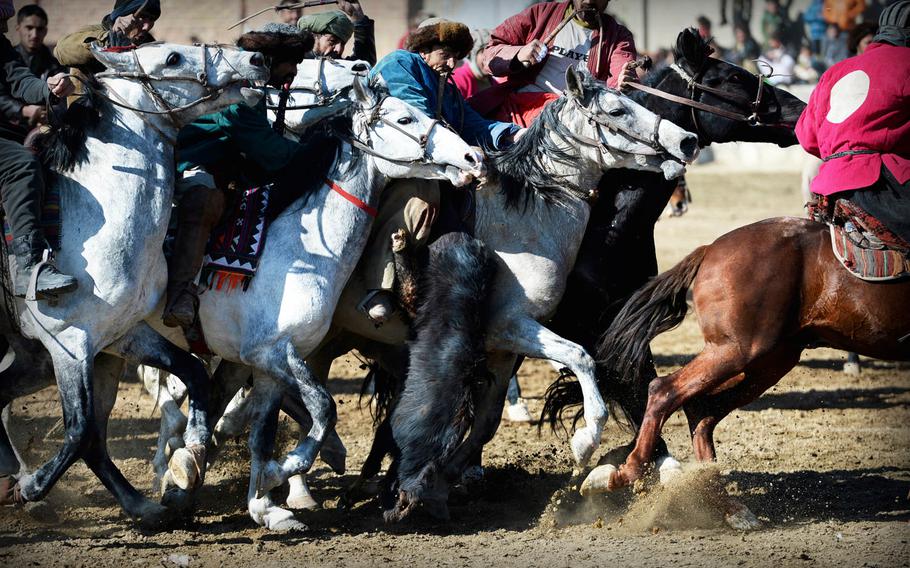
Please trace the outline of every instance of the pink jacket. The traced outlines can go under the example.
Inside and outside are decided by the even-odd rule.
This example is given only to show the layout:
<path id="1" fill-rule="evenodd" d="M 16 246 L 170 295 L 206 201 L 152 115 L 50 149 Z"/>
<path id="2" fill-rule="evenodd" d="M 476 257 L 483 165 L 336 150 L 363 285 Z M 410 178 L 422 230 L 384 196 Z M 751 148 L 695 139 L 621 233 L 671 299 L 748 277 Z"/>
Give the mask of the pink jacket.
<path id="1" fill-rule="evenodd" d="M 814 193 L 825 195 L 868 187 L 878 181 L 883 164 L 902 185 L 910 178 L 910 64 L 910 48 L 875 43 L 869 46 L 864 54 L 847 59 L 833 66 L 823 74 L 796 126 L 797 137 L 805 150 L 825 160 L 810 187 Z"/>

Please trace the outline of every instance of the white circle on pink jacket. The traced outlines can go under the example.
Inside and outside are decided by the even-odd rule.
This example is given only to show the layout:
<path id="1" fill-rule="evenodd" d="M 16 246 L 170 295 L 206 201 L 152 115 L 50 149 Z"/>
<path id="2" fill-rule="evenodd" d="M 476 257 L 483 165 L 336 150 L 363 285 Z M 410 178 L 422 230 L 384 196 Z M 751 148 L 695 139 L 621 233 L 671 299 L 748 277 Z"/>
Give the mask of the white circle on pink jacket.
<path id="1" fill-rule="evenodd" d="M 870 86 L 870 78 L 863 70 L 856 70 L 847 74 L 837 81 L 830 92 L 830 107 L 825 119 L 836 124 L 842 123 L 858 110 L 868 97 Z"/>

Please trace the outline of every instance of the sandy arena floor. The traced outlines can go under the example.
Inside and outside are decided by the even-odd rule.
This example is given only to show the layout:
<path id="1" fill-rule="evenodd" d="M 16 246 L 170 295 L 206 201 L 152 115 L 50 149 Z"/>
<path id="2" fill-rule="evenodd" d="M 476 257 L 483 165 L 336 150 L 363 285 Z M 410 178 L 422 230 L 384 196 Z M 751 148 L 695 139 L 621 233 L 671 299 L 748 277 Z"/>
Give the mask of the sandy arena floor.
<path id="1" fill-rule="evenodd" d="M 703 472 L 693 471 L 683 482 L 636 497 L 629 494 L 582 503 L 571 490 L 571 458 L 566 440 L 532 426 L 504 423 L 485 453 L 486 481 L 470 495 L 452 499 L 450 523 L 439 523 L 420 515 L 401 525 L 385 525 L 376 503 L 366 503 L 347 513 L 334 507 L 342 488 L 353 480 L 371 444 L 370 411 L 358 407 L 358 363 L 351 355 L 336 363 L 330 387 L 339 406 L 338 430 L 348 447 L 348 475 L 336 477 L 317 461 L 310 487 L 325 508 L 297 514 L 311 529 L 297 534 L 271 534 L 256 528 L 245 512 L 248 456 L 244 443 L 232 444 L 209 473 L 194 525 L 162 534 L 141 534 L 122 516 L 112 497 L 81 463 L 74 466 L 40 507 L 0 509 L 0 566 L 217 566 L 228 565 L 307 566 L 320 565 L 573 566 L 908 566 L 910 558 L 910 366 L 868 360 L 858 378 L 838 372 L 844 355 L 830 350 L 807 351 L 800 366 L 757 402 L 731 415 L 717 430 L 718 465 L 727 490 L 741 499 L 763 521 L 764 529 L 743 535 L 724 527 L 721 516 L 699 492 Z M 797 175 L 730 174 L 703 168 L 688 175 L 694 202 L 686 217 L 658 222 L 657 239 L 662 268 L 667 268 L 692 249 L 733 228 L 769 216 L 801 213 Z M 148 488 L 152 478 L 149 464 L 157 430 L 158 411 L 135 382 L 123 387 L 111 420 L 110 451 L 126 476 L 139 487 Z M 48 389 L 13 404 L 12 434 L 31 464 L 39 463 L 61 444 L 57 391 Z M 661 372 L 676 368 L 700 349 L 700 335 L 690 317 L 681 328 L 653 342 Z M 534 361 L 522 367 L 521 381 L 533 415 L 540 414 L 544 389 L 555 377 L 549 365 Z M 692 459 L 684 418 L 677 413 L 664 430 L 673 453 L 682 460 Z M 601 445 L 607 449 L 628 442 L 629 436 L 612 422 Z M 286 426 L 284 442 L 289 443 L 294 433 Z"/>

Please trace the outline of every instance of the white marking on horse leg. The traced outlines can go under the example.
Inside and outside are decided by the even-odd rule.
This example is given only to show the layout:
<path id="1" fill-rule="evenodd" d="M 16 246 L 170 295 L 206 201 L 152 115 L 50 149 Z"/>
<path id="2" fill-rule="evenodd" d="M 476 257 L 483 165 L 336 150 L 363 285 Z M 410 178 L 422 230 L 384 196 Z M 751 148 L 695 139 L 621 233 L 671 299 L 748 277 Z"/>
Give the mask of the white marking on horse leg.
<path id="1" fill-rule="evenodd" d="M 580 488 L 580 492 L 582 496 L 587 496 L 604 493 L 612 490 L 610 481 L 611 477 L 617 469 L 613 464 L 608 464 L 596 467 L 590 472 L 583 482 Z"/>
<path id="2" fill-rule="evenodd" d="M 179 399 L 175 399 L 178 390 L 169 388 L 169 382 L 180 383 L 165 371 L 150 367 L 141 364 L 138 368 L 138 374 L 141 379 L 145 389 L 155 400 L 161 414 L 156 452 L 152 460 L 154 475 L 152 486 L 153 492 L 163 491 L 165 475 L 167 471 L 169 460 L 175 450 L 184 446 L 182 436 L 186 426 L 186 417 L 180 409 Z M 185 396 L 185 389 L 180 384 L 181 388 Z"/>
<path id="3" fill-rule="evenodd" d="M 285 504 L 291 509 L 317 509 L 321 506 L 312 495 L 307 484 L 305 474 L 299 474 L 288 477 L 289 489 L 289 493 Z"/>
<path id="4" fill-rule="evenodd" d="M 668 455 L 657 460 L 657 464 L 660 483 L 665 484 L 671 482 L 684 472 L 681 465 L 673 456 Z"/>
<path id="5" fill-rule="evenodd" d="M 581 466 L 585 465 L 599 445 L 601 436 L 608 414 L 607 408 L 599 391 L 595 375 L 595 363 L 582 347 L 559 336 L 532 319 L 522 319 L 508 326 L 501 326 L 506 332 L 500 337 L 492 339 L 493 344 L 500 348 L 506 347 L 519 354 L 534 357 L 554 360 L 569 368 L 576 376 L 582 391 L 585 426 L 577 430 L 572 438 L 571 445 L 576 463 Z M 500 339 L 501 343 L 495 340 Z"/>

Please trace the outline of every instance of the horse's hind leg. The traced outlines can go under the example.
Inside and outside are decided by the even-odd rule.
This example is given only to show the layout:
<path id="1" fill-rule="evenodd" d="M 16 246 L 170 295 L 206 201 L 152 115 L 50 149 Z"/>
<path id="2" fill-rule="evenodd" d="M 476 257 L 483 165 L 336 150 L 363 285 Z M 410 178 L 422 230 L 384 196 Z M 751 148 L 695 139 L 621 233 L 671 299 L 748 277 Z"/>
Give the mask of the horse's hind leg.
<path id="1" fill-rule="evenodd" d="M 390 420 L 386 416 L 376 429 L 369 453 L 356 480 L 344 493 L 342 499 L 342 504 L 347 507 L 351 507 L 361 500 L 375 496 L 378 492 L 378 487 L 370 487 L 372 479 L 380 473 L 384 458 L 394 451 L 395 445 Z"/>
<path id="2" fill-rule="evenodd" d="M 155 400 L 161 416 L 156 451 L 152 461 L 154 476 L 152 487 L 154 493 L 163 492 L 162 482 L 168 469 L 168 460 L 175 450 L 183 446 L 182 434 L 186 427 L 186 417 L 181 410 L 182 399 L 186 396 L 185 387 L 178 381 L 172 381 L 169 373 L 153 367 L 139 365 L 138 373 L 146 390 Z"/>
<path id="3" fill-rule="evenodd" d="M 187 388 L 189 393 L 189 410 L 184 438 L 185 447 L 174 452 L 169 463 L 171 477 L 180 489 L 187 490 L 198 487 L 203 482 L 206 464 L 206 448 L 211 436 L 208 413 L 211 386 L 207 371 L 200 360 L 172 344 L 142 321 L 122 338 L 110 346 L 110 350 L 131 361 L 156 367 L 176 375 Z"/>
<path id="4" fill-rule="evenodd" d="M 608 415 L 606 406 L 597 386 L 594 361 L 582 347 L 557 335 L 534 320 L 526 318 L 497 327 L 502 331 L 487 340 L 487 348 L 507 350 L 517 354 L 556 361 L 570 369 L 576 376 L 583 395 L 583 409 L 585 426 L 577 430 L 573 436 L 571 446 L 576 463 L 582 466 L 586 464 L 600 443 L 600 438 Z"/>
<path id="5" fill-rule="evenodd" d="M 721 385 L 715 393 L 704 395 L 693 399 L 683 406 L 688 422 L 696 459 L 703 462 L 716 460 L 716 456 L 713 437 L 714 430 L 717 424 L 732 411 L 752 402 L 774 385 L 798 363 L 801 351 L 799 346 L 786 345 L 780 347 L 748 366 L 743 375 L 730 380 L 731 386 Z"/>

